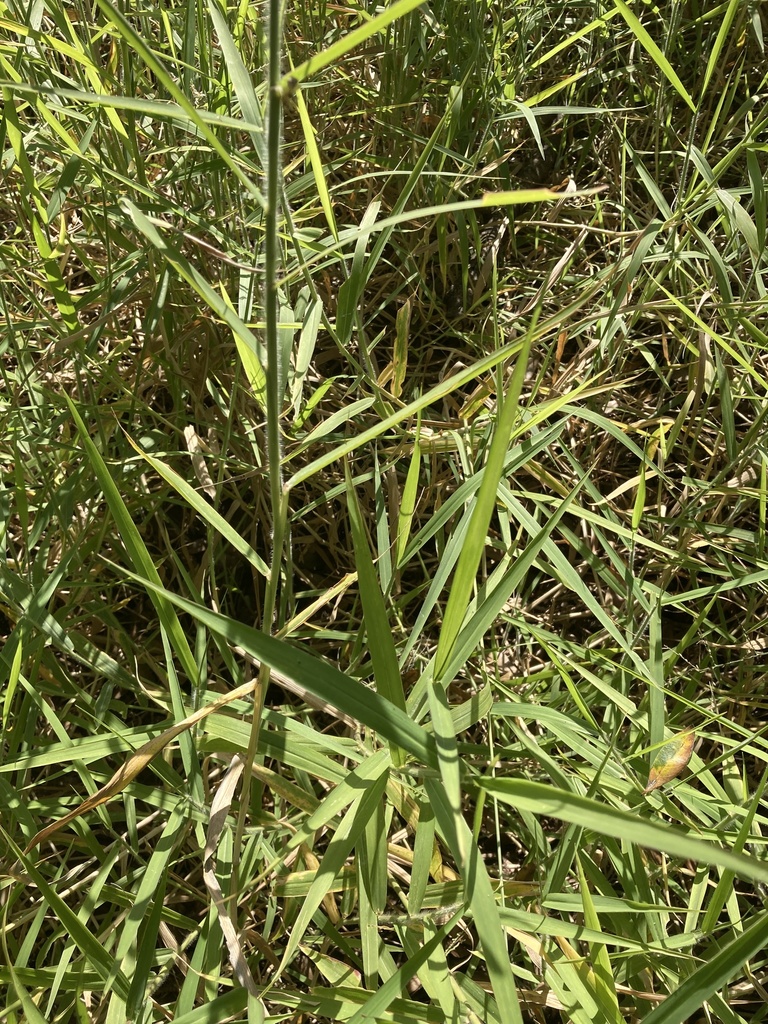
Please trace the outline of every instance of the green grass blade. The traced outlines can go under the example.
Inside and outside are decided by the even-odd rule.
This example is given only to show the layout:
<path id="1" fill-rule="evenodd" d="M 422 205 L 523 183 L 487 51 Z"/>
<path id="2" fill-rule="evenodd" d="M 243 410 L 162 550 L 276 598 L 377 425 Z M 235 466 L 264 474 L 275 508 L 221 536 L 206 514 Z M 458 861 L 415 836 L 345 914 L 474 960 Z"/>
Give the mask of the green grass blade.
<path id="1" fill-rule="evenodd" d="M 174 594 L 151 580 L 130 574 L 139 583 L 162 596 L 235 646 L 240 646 L 252 656 L 306 687 L 311 693 L 373 729 L 387 740 L 398 744 L 423 763 L 437 768 L 437 759 L 434 738 L 415 724 L 409 716 L 379 694 L 298 647 L 268 636 L 253 628 Z"/>
<path id="2" fill-rule="evenodd" d="M 610 958 L 605 945 L 601 943 L 591 948 L 593 990 L 596 1000 L 605 1018 L 613 1024 L 623 1024 L 624 1019 L 621 1013 L 617 996 L 616 983 Z M 586 927 L 599 933 L 601 932 L 600 920 L 593 901 L 591 891 L 580 860 L 577 855 L 576 862 L 584 911 L 584 923 Z"/>
<path id="3" fill-rule="evenodd" d="M 363 448 L 376 438 L 402 423 L 453 392 L 459 390 L 464 384 L 501 363 L 522 348 L 521 341 L 514 341 L 480 360 L 466 370 L 463 370 L 431 388 L 422 396 L 378 422 L 374 425 L 313 460 L 310 464 L 296 471 L 285 483 L 286 490 L 291 490 L 310 478 L 327 466 L 342 459 L 359 448 Z"/>
<path id="4" fill-rule="evenodd" d="M 193 487 L 172 469 L 159 459 L 144 451 L 129 436 L 128 441 L 141 456 L 189 505 L 198 515 L 208 523 L 263 576 L 268 576 L 269 571 L 265 562 L 241 536 L 236 532 L 228 521 Z"/>
<path id="5" fill-rule="evenodd" d="M 486 542 L 487 531 L 497 500 L 497 490 L 512 433 L 519 411 L 519 404 L 533 334 L 530 330 L 517 357 L 513 375 L 507 394 L 502 398 L 498 396 L 500 404 L 498 423 L 495 430 L 466 541 L 462 549 L 450 590 L 441 628 L 435 660 L 435 680 L 439 683 L 447 665 L 467 610 L 475 582 L 477 570 Z"/>
<path id="6" fill-rule="evenodd" d="M 282 87 L 288 91 L 329 65 L 333 64 L 359 45 L 384 29 L 394 21 L 402 17 L 419 6 L 419 0 L 397 0 L 376 16 L 369 19 L 359 28 L 348 33 L 340 40 L 294 69 L 282 79 Z"/>
<path id="7" fill-rule="evenodd" d="M 25 872 L 36 886 L 51 911 L 67 930 L 68 934 L 83 955 L 87 963 L 97 972 L 104 982 L 111 982 L 121 998 L 127 999 L 130 986 L 128 980 L 120 969 L 115 970 L 115 960 L 99 940 L 49 884 L 30 857 L 25 857 L 6 834 L 6 840 L 24 866 Z"/>
<path id="8" fill-rule="evenodd" d="M 162 593 L 161 581 L 149 552 L 115 484 L 104 460 L 91 438 L 76 406 L 69 396 L 64 396 L 80 435 L 84 449 L 97 477 L 132 562 L 136 569 L 157 587 L 152 597 L 159 616 L 190 681 L 195 682 L 198 676 L 197 664 L 175 612 Z"/>
<path id="9" fill-rule="evenodd" d="M 244 172 L 229 150 L 223 144 L 198 113 L 195 106 L 168 72 L 164 64 L 155 54 L 152 48 L 121 11 L 106 0 L 95 0 L 107 21 L 114 23 L 119 34 L 147 65 L 171 97 L 183 110 L 184 114 L 211 146 L 237 180 L 243 185 L 249 194 L 260 206 L 264 206 L 264 200 L 259 190 Z"/>
<path id="10" fill-rule="evenodd" d="M 733 892 L 734 873 L 728 870 L 724 870 L 710 898 L 707 908 L 701 923 L 701 929 L 706 935 L 714 930 L 726 901 Z M 768 780 L 768 769 L 766 769 L 756 789 L 739 831 L 734 847 L 737 852 L 742 851 L 752 832 L 754 819 L 761 804 L 762 797 Z"/>
<path id="11" fill-rule="evenodd" d="M 371 555 L 368 540 L 354 487 L 347 467 L 346 473 L 347 493 L 347 505 L 350 519 L 366 634 L 378 693 L 406 714 L 406 703 L 396 649 L 384 599 Z M 396 744 L 391 744 L 392 763 L 398 768 L 405 762 L 404 754 Z"/>
<path id="12" fill-rule="evenodd" d="M 517 808 L 539 815 L 550 815 L 561 820 L 577 824 L 600 834 L 613 836 L 637 845 L 656 849 L 682 859 L 689 859 L 732 870 L 737 876 L 764 883 L 768 883 L 768 867 L 753 857 L 728 850 L 694 836 L 617 807 L 613 807 L 574 793 L 539 783 L 513 779 L 482 779 L 477 783 L 481 788 Z"/>
<path id="13" fill-rule="evenodd" d="M 475 920 L 502 1024 L 522 1024 L 522 1017 L 505 937 L 494 892 L 479 850 L 461 813 L 455 814 L 454 809 L 444 790 L 435 780 L 425 779 L 425 787 L 440 830 L 457 860 L 464 883 L 465 898 Z"/>
<path id="14" fill-rule="evenodd" d="M 329 228 L 334 238 L 338 241 L 339 235 L 331 198 L 326 181 L 325 172 L 319 147 L 317 142 L 316 135 L 304 97 L 303 93 L 300 89 L 296 95 L 296 101 L 301 121 L 305 143 L 310 160 L 319 199 Z"/>
<path id="15" fill-rule="evenodd" d="M 366 786 L 348 809 L 333 836 L 324 854 L 319 868 L 292 929 L 282 960 L 281 967 L 273 979 L 274 982 L 290 962 L 298 947 L 313 916 L 328 892 L 352 849 L 360 838 L 370 818 L 375 814 L 387 784 L 389 759 L 382 751 L 366 763 Z"/>
<path id="16" fill-rule="evenodd" d="M 231 304 L 222 298 L 202 275 L 176 247 L 172 245 L 158 229 L 157 225 L 147 217 L 129 199 L 123 199 L 123 206 L 139 230 L 178 274 L 193 287 L 208 306 L 231 330 L 236 340 L 250 351 L 252 361 L 249 366 L 251 380 L 257 398 L 262 406 L 266 406 L 266 381 L 264 370 L 266 359 L 263 344 L 237 315 Z"/>
<path id="17" fill-rule="evenodd" d="M 387 1019 L 383 1016 L 392 1002 L 406 990 L 408 983 L 428 961 L 432 954 L 445 940 L 462 915 L 459 910 L 451 919 L 423 944 L 419 951 L 400 966 L 397 970 L 348 1020 L 347 1024 L 366 1024 L 366 1022 Z"/>
<path id="18" fill-rule="evenodd" d="M 683 1024 L 691 1019 L 697 1010 L 701 1007 L 744 967 L 751 958 L 762 954 L 768 942 L 768 912 L 761 912 L 742 933 L 728 943 L 703 965 L 699 967 L 658 1007 L 645 1018 L 646 1024 Z"/>
<path id="19" fill-rule="evenodd" d="M 372 270 L 372 261 L 366 261 L 366 249 L 369 235 L 375 224 L 381 205 L 381 201 L 375 200 L 366 209 L 360 224 L 360 233 L 356 243 L 349 276 L 339 288 L 336 321 L 336 333 L 339 343 L 343 348 L 347 346 L 350 340 L 358 308 L 366 282 Z"/>
<path id="20" fill-rule="evenodd" d="M 616 6 L 629 27 L 640 43 L 646 50 L 664 75 L 693 112 L 696 113 L 696 105 L 666 56 L 652 38 L 632 9 L 622 0 L 612 0 Z"/>
<path id="21" fill-rule="evenodd" d="M 225 19 L 215 0 L 210 0 L 208 10 L 218 38 L 224 60 L 245 121 L 258 128 L 250 128 L 249 133 L 263 170 L 267 165 L 267 156 L 262 107 L 252 83 L 251 78 L 229 29 Z"/>
<path id="22" fill-rule="evenodd" d="M 704 97 L 706 93 L 713 75 L 721 59 L 723 49 L 728 34 L 741 4 L 740 0 L 730 0 L 709 55 L 705 74 L 701 89 L 701 96 Z"/>

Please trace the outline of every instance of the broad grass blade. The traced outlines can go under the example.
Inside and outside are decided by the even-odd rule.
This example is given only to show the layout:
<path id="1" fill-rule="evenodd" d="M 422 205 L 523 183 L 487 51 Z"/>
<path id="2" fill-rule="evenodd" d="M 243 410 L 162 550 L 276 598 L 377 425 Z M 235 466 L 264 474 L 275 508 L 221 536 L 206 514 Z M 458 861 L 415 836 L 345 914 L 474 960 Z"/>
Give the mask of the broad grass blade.
<path id="1" fill-rule="evenodd" d="M 346 472 L 347 494 L 347 504 L 352 530 L 356 564 L 368 643 L 378 692 L 405 714 L 406 703 L 396 649 L 384 599 L 371 555 L 359 505 L 348 468 Z M 394 743 L 390 748 L 395 767 L 402 766 L 405 760 L 404 752 Z"/>
<path id="2" fill-rule="evenodd" d="M 660 824 L 638 814 L 544 784 L 514 779 L 481 779 L 477 785 L 501 800 L 519 809 L 539 815 L 548 815 L 577 824 L 596 833 L 616 837 L 638 846 L 656 849 L 685 860 L 689 859 L 730 869 L 738 876 L 762 883 L 768 883 L 768 866 L 748 855 L 733 852 L 668 826 Z"/>

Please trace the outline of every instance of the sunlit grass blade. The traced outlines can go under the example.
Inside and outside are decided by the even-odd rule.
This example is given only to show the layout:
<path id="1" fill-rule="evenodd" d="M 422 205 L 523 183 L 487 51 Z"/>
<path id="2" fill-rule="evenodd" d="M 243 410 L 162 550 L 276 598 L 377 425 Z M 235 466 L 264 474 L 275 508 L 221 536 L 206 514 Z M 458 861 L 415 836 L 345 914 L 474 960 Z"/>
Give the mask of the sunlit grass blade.
<path id="1" fill-rule="evenodd" d="M 696 107 L 690 95 L 666 56 L 652 38 L 632 9 L 622 0 L 612 0 L 633 33 L 652 58 L 667 79 L 691 110 L 695 112 Z"/>
<path id="2" fill-rule="evenodd" d="M 679 858 L 695 860 L 705 864 L 715 865 L 733 871 L 737 876 L 764 883 L 768 882 L 768 867 L 754 857 L 724 849 L 720 846 L 642 816 L 574 793 L 538 783 L 514 779 L 482 779 L 477 782 L 481 788 L 513 806 L 541 815 L 551 815 L 562 820 L 578 824 L 599 834 L 617 837 L 639 846 L 652 848 Z"/>
<path id="3" fill-rule="evenodd" d="M 512 432 L 519 412 L 519 401 L 532 339 L 532 331 L 525 340 L 517 357 L 514 373 L 506 394 L 497 396 L 499 414 L 466 542 L 462 549 L 451 585 L 441 628 L 435 662 L 435 679 L 439 684 L 461 627 L 471 596 L 479 563 L 486 541 L 487 531 L 496 502 L 496 494 Z"/>
<path id="4" fill-rule="evenodd" d="M 394 704 L 337 669 L 297 647 L 264 634 L 260 631 L 174 594 L 150 580 L 133 575 L 137 582 L 162 595 L 175 606 L 183 610 L 234 645 L 243 648 L 252 656 L 287 676 L 301 682 L 311 692 L 339 708 L 418 758 L 422 763 L 437 767 L 434 739 Z"/>
<path id="5" fill-rule="evenodd" d="M 365 784 L 362 791 L 348 809 L 333 836 L 323 856 L 321 864 L 291 931 L 283 956 L 280 969 L 273 982 L 290 962 L 300 943 L 312 917 L 329 890 L 347 856 L 357 842 L 371 817 L 375 813 L 387 783 L 388 757 L 381 752 L 365 763 Z"/>
<path id="6" fill-rule="evenodd" d="M 457 638 L 444 674 L 445 679 L 453 679 L 459 672 L 519 585 L 544 548 L 554 548 L 551 537 L 581 491 L 585 479 L 583 476 L 541 529 L 534 535 L 520 553 L 511 558 L 509 566 L 503 561 L 489 580 L 485 592 L 485 599 L 479 606 L 474 598 L 468 607 L 466 620 Z M 503 495 L 504 485 L 499 488 Z"/>
<path id="7" fill-rule="evenodd" d="M 724 14 L 716 37 L 710 51 L 703 82 L 701 88 L 701 97 L 705 95 L 722 55 L 726 40 L 740 6 L 739 0 L 730 0 Z"/>
<path id="8" fill-rule="evenodd" d="M 324 68 L 332 64 L 396 20 L 401 18 L 419 5 L 418 0 L 394 0 L 384 11 L 369 19 L 359 28 L 348 33 L 340 40 L 311 58 L 284 76 L 282 84 L 285 89 L 289 90 L 317 73 Z"/>
<path id="9" fill-rule="evenodd" d="M 134 203 L 126 198 L 123 205 L 136 226 L 181 277 L 189 283 L 217 316 L 229 326 L 237 341 L 248 349 L 252 358 L 249 368 L 255 394 L 262 406 L 266 406 L 266 378 L 264 368 L 266 360 L 263 343 L 259 340 L 235 312 L 231 304 L 223 299 L 203 276 L 176 247 L 172 245 L 161 231 L 159 226 L 143 214 Z"/>
<path id="10" fill-rule="evenodd" d="M 366 445 L 392 428 L 397 426 L 459 388 L 468 381 L 490 370 L 522 349 L 521 341 L 514 341 L 489 355 L 479 360 L 472 366 L 450 377 L 431 388 L 424 394 L 407 405 L 381 420 L 354 437 L 338 445 L 295 472 L 285 483 L 286 489 L 293 489 L 332 463 L 341 460 L 345 456 Z M 365 400 L 370 404 L 370 398 Z"/>
<path id="11" fill-rule="evenodd" d="M 265 562 L 241 536 L 235 531 L 227 520 L 193 487 L 165 463 L 144 451 L 129 436 L 128 441 L 139 454 L 183 499 L 227 541 L 248 560 L 260 574 L 266 577 L 269 571 Z"/>
<path id="12" fill-rule="evenodd" d="M 750 959 L 762 953 L 768 940 L 768 913 L 762 911 L 743 932 L 725 945 L 710 959 L 700 966 L 645 1019 L 651 1024 L 683 1024 L 718 991 L 741 970 Z"/>
<path id="13" fill-rule="evenodd" d="M 295 97 L 301 120 L 305 141 L 313 172 L 318 195 L 328 226 L 334 238 L 338 240 L 339 234 L 330 194 L 325 179 L 325 170 L 321 153 L 316 139 L 316 135 L 304 97 L 303 92 L 299 90 Z"/>
<path id="14" fill-rule="evenodd" d="M 350 474 L 346 472 L 347 498 L 366 633 L 378 692 L 405 714 L 406 705 L 401 676 L 392 631 L 378 577 L 372 559 L 359 505 Z M 394 743 L 391 747 L 393 763 L 399 768 L 405 761 L 403 752 Z"/>
<path id="15" fill-rule="evenodd" d="M 522 1024 L 522 1017 L 506 942 L 492 885 L 479 850 L 472 840 L 471 834 L 461 813 L 457 813 L 443 788 L 435 780 L 425 779 L 425 787 L 430 799 L 438 827 L 457 860 L 464 883 L 465 899 L 475 919 L 496 1001 L 499 1018 L 503 1024 Z"/>

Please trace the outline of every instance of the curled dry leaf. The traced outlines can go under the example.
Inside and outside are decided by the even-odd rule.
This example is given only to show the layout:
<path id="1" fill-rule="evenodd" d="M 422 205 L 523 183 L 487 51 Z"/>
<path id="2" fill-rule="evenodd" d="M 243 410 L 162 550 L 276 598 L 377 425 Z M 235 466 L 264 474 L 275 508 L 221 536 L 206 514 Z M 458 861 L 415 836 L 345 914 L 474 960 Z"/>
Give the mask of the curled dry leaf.
<path id="1" fill-rule="evenodd" d="M 103 787 L 71 811 L 37 833 L 27 845 L 24 851 L 25 855 L 63 827 L 82 815 L 109 801 L 125 789 L 169 742 L 204 718 L 235 700 L 240 699 L 250 694 L 258 684 L 258 679 L 254 679 L 207 705 L 159 735 L 154 737 L 134 752 Z"/>
<path id="2" fill-rule="evenodd" d="M 244 765 L 239 755 L 235 755 L 225 776 L 218 788 L 212 802 L 204 852 L 203 873 L 205 884 L 217 910 L 219 924 L 226 943 L 230 961 L 240 985 L 253 996 L 258 996 L 259 992 L 248 965 L 235 922 L 231 914 L 231 904 L 225 898 L 215 872 L 215 856 L 218 845 Z"/>
<path id="3" fill-rule="evenodd" d="M 25 854 L 80 816 L 111 800 L 126 788 L 166 745 L 183 732 L 233 701 L 244 698 L 254 691 L 259 684 L 257 677 L 213 701 L 149 741 L 129 756 L 125 763 L 102 788 L 75 808 L 37 833 L 25 847 Z M 343 721 L 356 727 L 358 723 L 338 709 L 316 698 L 303 685 L 274 670 L 270 674 L 270 679 L 314 706 L 319 707 Z M 236 649 L 257 667 L 260 663 L 240 649 Z"/>
<path id="4" fill-rule="evenodd" d="M 216 488 L 207 465 L 204 454 L 204 447 L 195 429 L 191 424 L 184 428 L 184 435 L 187 447 L 191 457 L 193 469 L 202 489 L 211 500 L 216 500 Z"/>
<path id="5" fill-rule="evenodd" d="M 678 776 L 688 764 L 691 758 L 696 737 L 693 729 L 689 729 L 674 736 L 660 748 L 652 764 L 649 775 L 648 783 L 642 793 L 647 794 L 660 787 Z"/>

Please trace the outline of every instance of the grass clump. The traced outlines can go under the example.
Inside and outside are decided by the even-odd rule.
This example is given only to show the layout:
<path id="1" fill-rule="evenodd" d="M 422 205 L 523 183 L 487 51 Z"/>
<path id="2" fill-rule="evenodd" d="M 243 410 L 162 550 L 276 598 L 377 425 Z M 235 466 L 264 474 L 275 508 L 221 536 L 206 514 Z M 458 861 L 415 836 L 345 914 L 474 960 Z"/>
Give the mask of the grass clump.
<path id="1" fill-rule="evenodd" d="M 0 6 L 3 130 L 0 511 L 7 556 L 0 567 L 3 1016 L 10 1021 L 394 1021 L 753 1022 L 765 1018 L 765 855 L 766 390 L 764 12 L 736 1 L 709 12 L 683 6 L 509 5 L 457 0 L 386 7 L 119 5 Z"/>

